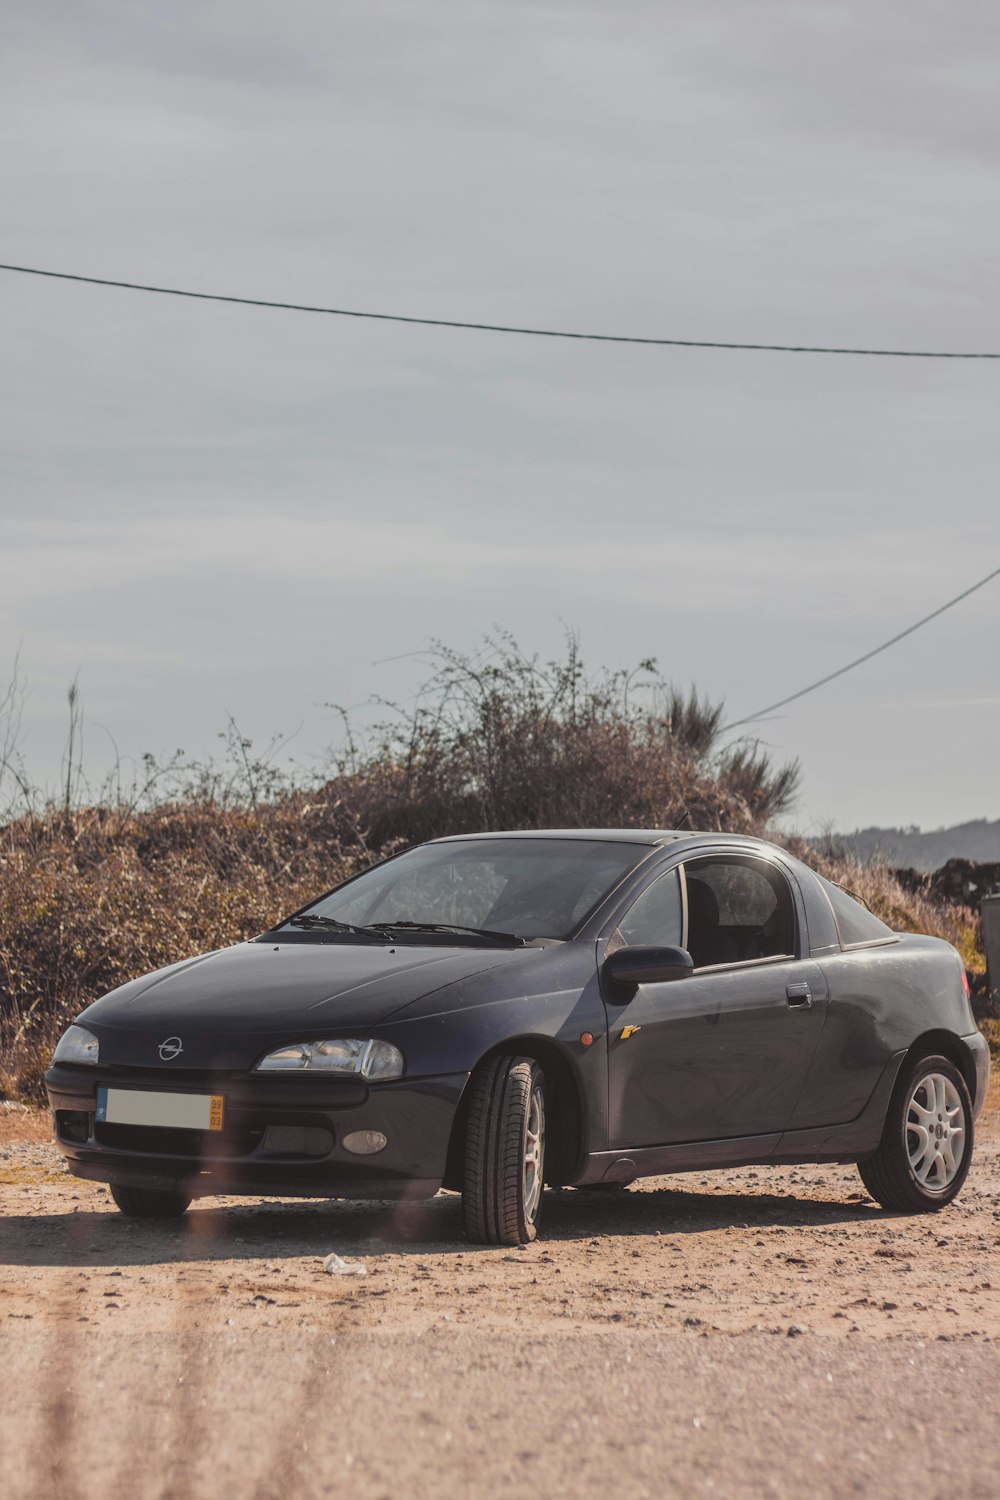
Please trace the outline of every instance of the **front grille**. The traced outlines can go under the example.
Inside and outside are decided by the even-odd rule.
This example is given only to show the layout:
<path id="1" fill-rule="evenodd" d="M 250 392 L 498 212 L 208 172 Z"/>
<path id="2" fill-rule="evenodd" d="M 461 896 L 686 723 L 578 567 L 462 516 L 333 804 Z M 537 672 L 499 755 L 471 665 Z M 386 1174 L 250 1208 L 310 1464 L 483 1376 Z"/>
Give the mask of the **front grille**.
<path id="1" fill-rule="evenodd" d="M 95 1139 L 98 1144 L 121 1150 L 200 1160 L 237 1158 L 251 1154 L 259 1146 L 264 1133 L 263 1127 L 249 1127 L 230 1129 L 219 1132 L 105 1123 L 95 1125 Z"/>

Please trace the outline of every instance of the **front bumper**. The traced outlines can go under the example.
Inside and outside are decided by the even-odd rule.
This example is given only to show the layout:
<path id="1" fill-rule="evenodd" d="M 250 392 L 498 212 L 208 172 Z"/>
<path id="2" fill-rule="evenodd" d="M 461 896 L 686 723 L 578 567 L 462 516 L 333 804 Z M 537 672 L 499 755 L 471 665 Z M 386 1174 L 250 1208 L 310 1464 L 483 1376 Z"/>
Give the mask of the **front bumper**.
<path id="1" fill-rule="evenodd" d="M 215 1074 L 116 1067 L 55 1065 L 44 1075 L 58 1144 L 74 1175 L 116 1185 L 157 1188 L 182 1188 L 193 1195 L 238 1194 L 372 1198 L 433 1196 L 443 1182 L 454 1115 L 469 1074 L 453 1074 L 369 1085 L 360 1080 L 274 1074 Z M 224 1130 L 214 1132 L 100 1123 L 97 1119 L 97 1094 L 99 1087 L 224 1095 Z M 376 1155 L 358 1156 L 342 1145 L 346 1135 L 368 1130 L 382 1132 L 388 1144 Z"/>

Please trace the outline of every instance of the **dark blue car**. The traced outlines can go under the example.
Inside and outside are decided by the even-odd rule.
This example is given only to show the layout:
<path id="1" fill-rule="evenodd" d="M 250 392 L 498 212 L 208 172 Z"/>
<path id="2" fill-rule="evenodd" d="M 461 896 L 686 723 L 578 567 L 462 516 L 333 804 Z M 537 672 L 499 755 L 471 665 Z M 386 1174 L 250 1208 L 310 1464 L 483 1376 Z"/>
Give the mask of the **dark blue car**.
<path id="1" fill-rule="evenodd" d="M 632 829 L 524 832 L 448 837 L 408 850 L 346 882 L 253 941 L 188 960 L 130 982 L 87 1008 L 61 1038 L 46 1078 L 57 1140 L 76 1175 L 106 1182 L 126 1215 L 178 1216 L 197 1195 L 225 1193 L 363 1198 L 429 1196 L 444 1188 L 462 1192 L 466 1230 L 475 1241 L 511 1244 L 535 1238 L 546 1185 L 618 1188 L 642 1176 L 755 1163 L 858 1162 L 865 1186 L 880 1203 L 905 1212 L 938 1209 L 954 1198 L 965 1178 L 989 1073 L 989 1051 L 973 1020 L 960 956 L 943 940 L 893 932 L 856 900 L 777 847 L 749 837 Z"/>

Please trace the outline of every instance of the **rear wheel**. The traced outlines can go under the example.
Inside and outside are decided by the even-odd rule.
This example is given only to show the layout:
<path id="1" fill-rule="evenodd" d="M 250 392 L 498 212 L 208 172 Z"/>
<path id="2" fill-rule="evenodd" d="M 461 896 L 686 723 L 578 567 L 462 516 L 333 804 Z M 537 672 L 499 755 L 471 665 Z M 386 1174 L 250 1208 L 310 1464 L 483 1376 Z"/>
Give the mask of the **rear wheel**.
<path id="1" fill-rule="evenodd" d="M 933 1211 L 949 1204 L 960 1191 L 969 1170 L 973 1141 L 972 1101 L 963 1075 L 948 1058 L 937 1055 L 920 1058 L 905 1068 L 892 1096 L 879 1149 L 858 1167 L 866 1189 L 882 1206 L 905 1212 Z"/>
<path id="2" fill-rule="evenodd" d="M 113 1199 L 120 1211 L 130 1217 L 159 1218 L 178 1218 L 184 1215 L 192 1200 L 191 1195 L 179 1190 L 164 1190 L 111 1185 L 110 1190 Z"/>
<path id="3" fill-rule="evenodd" d="M 464 1221 L 468 1237 L 478 1243 L 509 1244 L 528 1243 L 536 1237 L 542 1204 L 545 1148 L 545 1083 L 543 1071 L 532 1058 L 501 1056 L 484 1061 L 472 1081 L 465 1151 L 463 1198 Z"/>

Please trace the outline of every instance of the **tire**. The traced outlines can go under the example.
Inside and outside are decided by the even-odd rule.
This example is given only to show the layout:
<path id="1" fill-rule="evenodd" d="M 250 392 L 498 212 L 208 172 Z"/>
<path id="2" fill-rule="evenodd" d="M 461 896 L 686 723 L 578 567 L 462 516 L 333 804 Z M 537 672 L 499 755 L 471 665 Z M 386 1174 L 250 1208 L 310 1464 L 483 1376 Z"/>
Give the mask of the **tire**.
<path id="1" fill-rule="evenodd" d="M 472 1080 L 465 1149 L 463 1189 L 463 1214 L 467 1236 L 476 1243 L 516 1245 L 535 1240 L 543 1200 L 545 1133 L 545 1083 L 543 1071 L 532 1058 L 500 1055 L 484 1062 Z"/>
<path id="2" fill-rule="evenodd" d="M 870 1195 L 884 1207 L 904 1212 L 936 1211 L 951 1202 L 960 1191 L 969 1170 L 973 1144 L 972 1105 L 968 1087 L 959 1069 L 944 1056 L 930 1055 L 906 1063 L 892 1095 L 879 1148 L 872 1156 L 858 1165 L 862 1180 Z"/>
<path id="3" fill-rule="evenodd" d="M 113 1199 L 120 1211 L 130 1218 L 178 1218 L 184 1215 L 192 1200 L 191 1195 L 179 1190 L 164 1190 L 110 1185 L 110 1191 Z"/>

